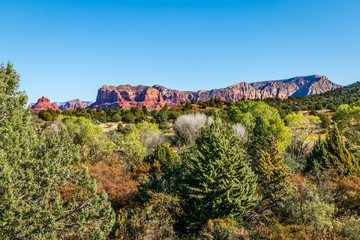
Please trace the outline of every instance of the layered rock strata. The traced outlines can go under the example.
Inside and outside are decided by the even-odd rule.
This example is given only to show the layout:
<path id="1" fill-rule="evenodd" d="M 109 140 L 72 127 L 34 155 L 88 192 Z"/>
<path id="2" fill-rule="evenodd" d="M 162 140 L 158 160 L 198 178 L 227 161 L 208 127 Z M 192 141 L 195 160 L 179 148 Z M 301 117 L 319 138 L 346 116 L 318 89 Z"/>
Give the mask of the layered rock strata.
<path id="1" fill-rule="evenodd" d="M 39 98 L 36 104 L 31 105 L 31 111 L 34 112 L 40 112 L 42 110 L 52 109 L 56 111 L 57 110 L 61 111 L 60 110 L 59 107 L 54 104 L 50 103 L 50 100 L 48 98 L 42 97 L 43 98 Z"/>
<path id="2" fill-rule="evenodd" d="M 196 92 L 172 90 L 159 85 L 155 85 L 151 87 L 147 86 L 141 86 L 121 85 L 117 87 L 111 86 L 104 86 L 98 90 L 97 101 L 88 107 L 96 110 L 99 108 L 104 110 L 107 108 L 113 109 L 117 108 L 122 109 L 128 109 L 132 107 L 137 107 L 141 108 L 145 106 L 149 109 L 162 109 L 167 104 L 170 108 L 183 102 L 193 101 L 205 101 L 211 98 L 219 97 L 224 100 L 231 100 L 235 102 L 244 98 L 249 99 L 263 99 L 276 97 L 285 98 L 289 96 L 298 97 L 305 97 L 333 90 L 342 86 L 332 83 L 326 76 L 312 75 L 311 76 L 297 77 L 285 80 L 257 82 L 248 84 L 244 82 L 220 89 L 214 89 L 209 91 L 205 90 L 201 90 Z"/>

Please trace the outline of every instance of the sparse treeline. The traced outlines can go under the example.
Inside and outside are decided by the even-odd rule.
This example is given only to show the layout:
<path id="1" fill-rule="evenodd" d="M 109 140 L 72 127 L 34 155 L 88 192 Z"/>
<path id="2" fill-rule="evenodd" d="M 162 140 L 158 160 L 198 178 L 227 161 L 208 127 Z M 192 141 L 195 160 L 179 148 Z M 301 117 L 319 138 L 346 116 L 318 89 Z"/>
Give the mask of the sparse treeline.
<path id="1" fill-rule="evenodd" d="M 360 239 L 360 102 L 339 90 L 335 90 L 333 114 L 328 115 L 316 112 L 318 108 L 308 107 L 321 103 L 321 97 L 282 100 L 270 99 L 264 101 L 242 100 L 236 103 L 222 101 L 216 98 L 205 102 L 183 103 L 183 107 L 177 110 L 165 108 L 159 111 L 149 111 L 145 108 L 141 109 L 96 111 L 79 109 L 64 112 L 44 111 L 35 116 L 25 109 L 26 95 L 18 90 L 19 77 L 11 64 L 0 67 L 0 239 Z M 117 122 L 117 129 L 105 132 L 98 122 Z M 297 110 L 309 110 L 311 114 L 301 114 Z M 326 92 L 325 99 L 330 100 L 330 95 Z"/>

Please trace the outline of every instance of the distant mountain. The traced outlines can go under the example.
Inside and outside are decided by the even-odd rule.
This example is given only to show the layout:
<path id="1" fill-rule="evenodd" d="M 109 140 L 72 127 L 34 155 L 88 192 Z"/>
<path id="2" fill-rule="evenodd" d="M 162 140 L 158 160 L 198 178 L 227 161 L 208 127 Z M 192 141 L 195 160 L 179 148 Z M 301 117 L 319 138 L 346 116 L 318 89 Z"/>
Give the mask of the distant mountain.
<path id="1" fill-rule="evenodd" d="M 74 100 L 73 100 L 65 102 L 56 102 L 52 103 L 59 107 L 59 109 L 63 111 L 70 110 L 76 110 L 77 108 L 81 108 L 85 109 L 86 108 L 94 102 L 88 101 L 81 101 L 80 99 L 76 99 Z"/>
<path id="2" fill-rule="evenodd" d="M 30 105 L 32 113 L 33 112 L 40 112 L 42 110 L 52 109 L 56 111 L 56 110 L 60 110 L 59 107 L 54 104 L 50 103 L 50 100 L 47 98 L 43 97 L 38 99 L 37 103 L 33 104 Z"/>
<path id="3" fill-rule="evenodd" d="M 121 85 L 117 87 L 111 86 L 104 86 L 98 90 L 97 101 L 88 107 L 94 109 L 104 109 L 108 108 L 113 109 L 117 108 L 122 109 L 127 109 L 133 107 L 137 107 L 141 108 L 145 106 L 149 109 L 162 109 L 167 104 L 169 108 L 181 103 L 179 102 L 196 101 L 205 101 L 211 98 L 219 97 L 224 100 L 231 100 L 235 102 L 243 98 L 250 99 L 262 99 L 278 97 L 281 98 L 287 98 L 288 96 L 299 97 L 305 97 L 330 91 L 342 87 L 332 82 L 326 76 L 312 75 L 308 76 L 296 77 L 284 80 L 256 82 L 248 84 L 244 82 L 221 89 L 205 90 L 201 90 L 196 92 L 172 90 L 159 85 L 155 85 L 151 87 L 147 86 L 141 86 Z"/>
<path id="4" fill-rule="evenodd" d="M 58 102 L 50 103 L 50 99 L 43 97 L 39 99 L 38 99 L 37 103 L 33 104 L 30 104 L 31 111 L 34 112 L 40 112 L 41 110 L 45 110 L 50 109 L 62 111 L 71 110 L 76 110 L 77 108 L 81 108 L 85 109 L 86 108 L 94 102 L 86 101 L 82 101 L 78 99 L 60 103 Z"/>

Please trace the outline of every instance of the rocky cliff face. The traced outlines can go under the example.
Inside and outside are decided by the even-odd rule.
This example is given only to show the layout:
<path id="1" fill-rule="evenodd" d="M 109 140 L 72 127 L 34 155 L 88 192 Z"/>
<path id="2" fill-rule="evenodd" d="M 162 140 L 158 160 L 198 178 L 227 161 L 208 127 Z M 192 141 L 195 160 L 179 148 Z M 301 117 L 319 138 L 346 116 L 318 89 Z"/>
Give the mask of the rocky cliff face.
<path id="1" fill-rule="evenodd" d="M 59 109 L 63 111 L 70 110 L 76 110 L 77 108 L 81 108 L 85 109 L 86 108 L 94 102 L 84 101 L 79 100 L 81 99 L 75 99 L 77 100 L 73 100 L 66 102 L 59 103 L 59 102 L 52 103 L 59 107 Z"/>
<path id="2" fill-rule="evenodd" d="M 31 105 L 31 111 L 34 112 L 40 112 L 42 110 L 52 109 L 56 111 L 56 110 L 60 110 L 59 107 L 54 104 L 50 103 L 50 100 L 48 98 L 42 97 L 43 98 L 39 98 L 36 104 Z"/>
<path id="3" fill-rule="evenodd" d="M 257 82 L 248 84 L 244 82 L 221 89 L 214 89 L 209 91 L 203 90 L 195 92 L 171 90 L 159 85 L 154 85 L 153 87 L 143 86 L 142 85 L 134 87 L 129 85 L 121 85 L 117 87 L 111 86 L 104 86 L 98 90 L 97 101 L 88 107 L 95 109 L 99 108 L 104 109 L 108 108 L 113 109 L 117 108 L 122 109 L 127 109 L 133 107 L 137 107 L 141 108 L 145 106 L 149 109 L 162 109 L 167 104 L 170 108 L 181 103 L 193 100 L 198 101 L 205 101 L 213 97 L 219 97 L 224 100 L 238 101 L 244 97 L 247 99 L 263 99 L 272 97 L 287 98 L 288 96 L 299 97 L 304 97 L 321 93 L 338 88 L 342 86 L 333 83 L 326 76 L 312 75 L 313 76 L 297 77 L 285 80 Z"/>

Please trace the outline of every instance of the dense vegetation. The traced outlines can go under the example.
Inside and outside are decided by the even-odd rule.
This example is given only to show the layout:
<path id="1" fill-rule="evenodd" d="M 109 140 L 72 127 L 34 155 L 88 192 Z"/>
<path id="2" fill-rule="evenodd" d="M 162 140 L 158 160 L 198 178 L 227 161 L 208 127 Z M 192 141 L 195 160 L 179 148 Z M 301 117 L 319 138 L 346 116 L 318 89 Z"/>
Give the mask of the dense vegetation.
<path id="1" fill-rule="evenodd" d="M 214 99 L 204 102 L 183 103 L 181 107 L 150 112 L 145 108 L 141 109 L 96 111 L 79 109 L 60 113 L 50 110 L 32 114 L 25 107 L 27 100 L 26 95 L 18 90 L 20 78 L 11 65 L 0 66 L 0 239 L 360 239 L 360 106 L 358 84 L 313 97 L 281 100 L 277 99 L 268 99 L 264 101 L 244 100 L 235 103 Z M 104 124 L 114 124 L 117 128 L 104 131 Z M 324 108 L 332 109 L 331 115 L 316 111 Z M 298 110 L 310 110 L 305 115 Z"/>

